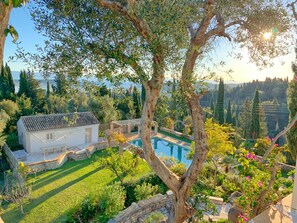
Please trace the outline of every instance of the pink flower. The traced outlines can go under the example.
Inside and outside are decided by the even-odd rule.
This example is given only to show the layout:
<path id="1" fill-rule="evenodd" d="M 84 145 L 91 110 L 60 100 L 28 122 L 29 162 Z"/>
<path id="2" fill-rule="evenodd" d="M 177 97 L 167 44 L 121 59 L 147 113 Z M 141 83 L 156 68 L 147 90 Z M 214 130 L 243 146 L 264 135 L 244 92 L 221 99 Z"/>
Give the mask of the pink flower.
<path id="1" fill-rule="evenodd" d="M 252 154 L 249 152 L 246 156 L 247 160 L 248 159 L 252 158 Z"/>
<path id="2" fill-rule="evenodd" d="M 275 147 L 278 147 L 278 144 L 274 144 Z"/>
<path id="3" fill-rule="evenodd" d="M 242 219 L 246 222 L 249 220 L 247 219 L 249 218 L 245 217 Z"/>
<path id="4" fill-rule="evenodd" d="M 247 176 L 246 179 L 249 180 L 252 178 L 249 176 Z"/>
<path id="5" fill-rule="evenodd" d="M 260 188 L 263 186 L 263 183 L 260 181 L 259 180 L 258 185 Z"/>
<path id="6" fill-rule="evenodd" d="M 250 152 L 246 155 L 247 160 L 248 159 L 251 159 L 256 160 L 257 158 L 258 157 L 254 154 Z"/>

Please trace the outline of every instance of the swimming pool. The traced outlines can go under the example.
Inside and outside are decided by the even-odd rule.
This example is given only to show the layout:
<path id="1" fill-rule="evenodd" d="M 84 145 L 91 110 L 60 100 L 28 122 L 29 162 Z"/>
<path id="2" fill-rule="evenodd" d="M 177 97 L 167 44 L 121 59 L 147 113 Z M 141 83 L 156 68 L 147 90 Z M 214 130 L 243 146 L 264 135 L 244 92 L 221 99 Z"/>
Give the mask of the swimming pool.
<path id="1" fill-rule="evenodd" d="M 191 160 L 188 160 L 186 157 L 190 150 L 186 148 L 167 141 L 156 137 L 155 137 L 151 139 L 152 145 L 155 150 L 155 153 L 160 157 L 164 156 L 169 157 L 173 157 L 183 163 L 187 165 L 185 166 L 189 166 L 191 164 Z M 142 147 L 142 143 L 141 139 L 137 139 L 130 142 L 131 143 L 136 146 Z"/>

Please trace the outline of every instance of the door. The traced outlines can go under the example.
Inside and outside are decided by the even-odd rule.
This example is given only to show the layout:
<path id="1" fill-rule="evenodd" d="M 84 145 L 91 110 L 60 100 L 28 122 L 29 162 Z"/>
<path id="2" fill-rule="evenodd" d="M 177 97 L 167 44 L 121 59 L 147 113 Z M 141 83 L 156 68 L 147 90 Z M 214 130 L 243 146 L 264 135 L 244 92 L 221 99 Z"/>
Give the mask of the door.
<path id="1" fill-rule="evenodd" d="M 86 128 L 85 131 L 85 143 L 87 144 L 92 142 L 92 128 Z"/>

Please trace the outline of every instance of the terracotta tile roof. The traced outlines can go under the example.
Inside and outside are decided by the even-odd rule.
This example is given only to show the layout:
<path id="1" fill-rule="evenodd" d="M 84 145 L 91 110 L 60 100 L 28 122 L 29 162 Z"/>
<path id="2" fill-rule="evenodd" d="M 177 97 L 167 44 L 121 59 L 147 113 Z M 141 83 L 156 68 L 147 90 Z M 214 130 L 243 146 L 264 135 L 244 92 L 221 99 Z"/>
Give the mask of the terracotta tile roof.
<path id="1" fill-rule="evenodd" d="M 45 115 L 23 116 L 20 118 L 24 124 L 25 127 L 28 132 L 35 131 L 39 131 L 65 128 L 83 126 L 90 125 L 99 124 L 99 122 L 95 116 L 90 112 L 78 112 L 78 113 L 56 114 Z"/>

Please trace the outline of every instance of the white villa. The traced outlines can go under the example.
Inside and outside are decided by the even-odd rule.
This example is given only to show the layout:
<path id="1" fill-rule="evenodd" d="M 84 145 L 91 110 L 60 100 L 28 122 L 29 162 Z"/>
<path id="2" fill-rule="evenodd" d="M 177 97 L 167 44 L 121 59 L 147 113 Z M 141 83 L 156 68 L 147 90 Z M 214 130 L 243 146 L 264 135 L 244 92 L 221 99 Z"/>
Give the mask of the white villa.
<path id="1" fill-rule="evenodd" d="M 89 144 L 98 142 L 98 136 L 99 122 L 95 116 L 90 112 L 77 112 L 79 113 L 58 114 L 42 115 L 26 116 L 22 116 L 17 123 L 18 134 L 19 138 L 19 144 L 23 145 L 24 148 L 27 153 L 40 153 L 44 154 L 56 152 L 61 152 L 67 148 L 73 147 L 78 145 Z"/>

